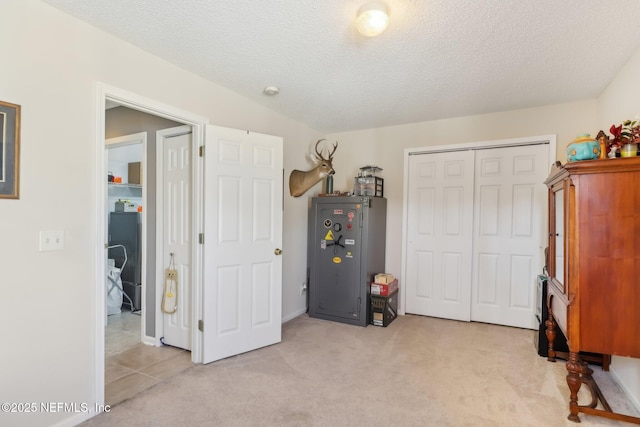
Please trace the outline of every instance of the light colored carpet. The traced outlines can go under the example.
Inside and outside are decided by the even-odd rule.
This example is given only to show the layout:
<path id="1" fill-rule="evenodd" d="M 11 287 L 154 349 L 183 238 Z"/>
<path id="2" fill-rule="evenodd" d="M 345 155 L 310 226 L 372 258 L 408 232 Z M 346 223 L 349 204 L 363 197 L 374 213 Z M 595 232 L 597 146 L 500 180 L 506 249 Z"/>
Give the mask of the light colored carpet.
<path id="1" fill-rule="evenodd" d="M 371 326 L 365 328 L 311 318 L 303 315 L 283 325 L 282 343 L 206 365 L 195 365 L 83 424 L 89 426 L 369 426 L 577 426 L 567 420 L 569 392 L 565 380 L 565 362 L 550 363 L 538 355 L 533 344 L 534 331 L 479 323 L 468 323 L 411 315 L 399 317 L 386 328 Z M 597 380 L 615 411 L 638 416 L 616 385 L 598 366 L 592 366 Z M 628 424 L 581 414 L 582 426 L 623 425 Z M 581 392 L 581 404 L 590 400 L 587 394 L 584 386 Z"/>

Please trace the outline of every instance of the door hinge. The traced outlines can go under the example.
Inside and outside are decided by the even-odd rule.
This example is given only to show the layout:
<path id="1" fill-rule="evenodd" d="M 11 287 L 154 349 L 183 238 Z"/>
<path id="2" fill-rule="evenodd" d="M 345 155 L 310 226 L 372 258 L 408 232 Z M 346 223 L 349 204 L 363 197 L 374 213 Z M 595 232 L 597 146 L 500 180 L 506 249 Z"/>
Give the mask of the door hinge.
<path id="1" fill-rule="evenodd" d="M 204 157 L 204 153 L 205 149 L 204 145 L 199 147 L 199 155 L 200 157 Z"/>
<path id="2" fill-rule="evenodd" d="M 199 233 L 198 240 L 199 240 L 199 244 L 204 244 L 204 235 L 203 233 Z"/>
<path id="3" fill-rule="evenodd" d="M 203 332 L 204 328 L 204 324 L 203 320 L 198 320 L 198 330 L 202 332 Z"/>

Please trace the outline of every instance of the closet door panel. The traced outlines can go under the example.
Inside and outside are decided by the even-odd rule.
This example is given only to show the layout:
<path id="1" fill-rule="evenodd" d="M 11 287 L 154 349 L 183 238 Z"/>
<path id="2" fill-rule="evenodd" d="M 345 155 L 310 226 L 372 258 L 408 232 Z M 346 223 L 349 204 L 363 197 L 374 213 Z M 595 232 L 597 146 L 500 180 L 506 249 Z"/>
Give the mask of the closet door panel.
<path id="1" fill-rule="evenodd" d="M 534 296 L 536 275 L 542 272 L 543 258 L 543 240 L 546 188 L 543 183 L 548 170 L 548 145 L 533 145 L 482 150 L 476 153 L 473 251 L 471 320 L 534 329 Z"/>
<path id="2" fill-rule="evenodd" d="M 405 280 L 406 305 L 405 312 L 410 313 L 468 321 L 470 317 L 471 249 L 469 243 L 472 238 L 473 208 L 473 152 L 465 151 L 411 156 L 409 160 L 408 219 L 407 228 L 407 276 Z"/>

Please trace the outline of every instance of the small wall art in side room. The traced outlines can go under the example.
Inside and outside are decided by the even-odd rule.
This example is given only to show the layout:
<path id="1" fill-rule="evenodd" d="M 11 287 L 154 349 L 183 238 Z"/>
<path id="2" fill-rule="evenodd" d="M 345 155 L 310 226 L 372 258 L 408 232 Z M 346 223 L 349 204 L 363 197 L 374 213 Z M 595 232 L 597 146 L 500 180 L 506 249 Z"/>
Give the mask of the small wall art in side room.
<path id="1" fill-rule="evenodd" d="M 0 199 L 19 199 L 19 167 L 20 113 L 20 106 L 18 105 L 0 101 Z"/>

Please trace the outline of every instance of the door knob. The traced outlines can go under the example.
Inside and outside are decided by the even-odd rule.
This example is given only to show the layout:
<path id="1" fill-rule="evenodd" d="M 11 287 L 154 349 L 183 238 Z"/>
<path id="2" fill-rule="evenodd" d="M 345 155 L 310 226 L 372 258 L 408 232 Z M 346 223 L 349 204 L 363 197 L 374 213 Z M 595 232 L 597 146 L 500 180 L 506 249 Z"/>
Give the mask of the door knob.
<path id="1" fill-rule="evenodd" d="M 274 251 L 275 256 L 276 255 L 280 255 L 282 254 L 282 250 L 278 248 L 277 247 Z"/>

